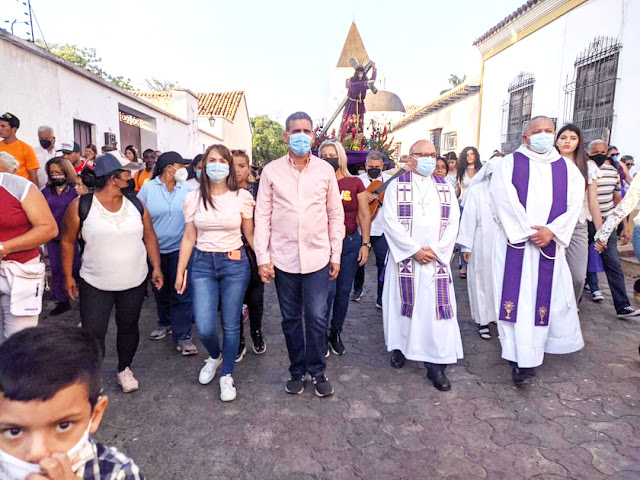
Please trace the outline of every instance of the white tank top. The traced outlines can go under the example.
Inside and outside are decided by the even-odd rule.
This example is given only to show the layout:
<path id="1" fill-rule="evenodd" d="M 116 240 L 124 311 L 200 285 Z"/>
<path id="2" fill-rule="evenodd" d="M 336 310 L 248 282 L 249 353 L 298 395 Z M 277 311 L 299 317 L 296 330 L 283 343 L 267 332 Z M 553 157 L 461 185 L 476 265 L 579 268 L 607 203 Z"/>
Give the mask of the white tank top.
<path id="1" fill-rule="evenodd" d="M 106 291 L 123 291 L 140 285 L 146 279 L 148 272 L 146 247 L 143 242 L 143 226 L 142 217 L 134 204 L 124 197 L 122 206 L 118 212 L 111 212 L 105 209 L 94 194 L 91 207 L 87 217 L 83 223 L 81 235 L 85 242 L 80 273 L 80 277 L 89 284 L 98 289 Z"/>

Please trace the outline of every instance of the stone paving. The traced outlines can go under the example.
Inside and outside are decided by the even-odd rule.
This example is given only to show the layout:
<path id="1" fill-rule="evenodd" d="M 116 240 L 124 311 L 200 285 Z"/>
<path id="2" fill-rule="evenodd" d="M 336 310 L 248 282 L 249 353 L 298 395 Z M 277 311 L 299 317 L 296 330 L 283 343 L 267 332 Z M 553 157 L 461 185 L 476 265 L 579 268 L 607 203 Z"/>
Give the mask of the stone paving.
<path id="1" fill-rule="evenodd" d="M 499 339 L 481 340 L 470 317 L 464 281 L 456 278 L 459 318 L 466 358 L 447 370 L 453 390 L 440 393 L 425 378 L 424 366 L 409 361 L 403 370 L 392 370 L 383 340 L 381 312 L 373 305 L 374 268 L 369 266 L 366 278 L 368 289 L 360 304 L 351 303 L 343 335 L 348 354 L 328 358 L 327 374 L 335 387 L 335 396 L 319 400 L 309 385 L 303 395 L 295 396 L 284 393 L 288 362 L 274 286 L 266 288 L 265 332 L 269 348 L 262 357 L 249 352 L 235 371 L 238 400 L 224 405 L 219 399 L 218 376 L 209 386 L 201 386 L 196 378 L 206 356 L 202 347 L 197 357 L 183 358 L 174 350 L 169 339 L 151 343 L 147 338 L 155 323 L 155 305 L 148 299 L 141 320 L 141 344 L 133 366 L 142 390 L 125 396 L 115 383 L 115 328 L 110 328 L 104 378 L 110 403 L 98 438 L 132 455 L 149 480 L 296 479 L 349 480 L 442 479 L 631 480 L 640 479 L 640 322 L 617 320 L 609 297 L 599 306 L 585 296 L 580 308 L 586 347 L 580 352 L 565 356 L 547 356 L 532 387 L 519 390 L 512 385 L 508 365 L 500 358 Z M 77 309 L 63 317 L 44 319 L 44 323 L 78 322 Z"/>

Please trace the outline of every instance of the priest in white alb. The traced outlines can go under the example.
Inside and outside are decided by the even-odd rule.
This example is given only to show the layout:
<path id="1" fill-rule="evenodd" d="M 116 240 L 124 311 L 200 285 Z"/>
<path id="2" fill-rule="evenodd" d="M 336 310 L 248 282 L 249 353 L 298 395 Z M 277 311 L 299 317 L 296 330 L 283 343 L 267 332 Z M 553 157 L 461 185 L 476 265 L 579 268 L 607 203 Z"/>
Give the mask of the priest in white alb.
<path id="1" fill-rule="evenodd" d="M 490 184 L 493 170 L 499 158 L 495 158 L 488 161 L 474 177 L 466 195 L 463 212 L 461 218 L 457 242 L 461 249 L 461 255 L 469 266 L 468 270 L 467 287 L 472 318 L 478 326 L 478 332 L 480 337 L 487 340 L 491 339 L 490 323 L 496 323 L 497 319 L 495 308 L 493 282 L 493 247 L 497 228 L 490 196 Z"/>
<path id="2" fill-rule="evenodd" d="M 392 352 L 391 365 L 396 368 L 404 367 L 405 359 L 424 362 L 427 369 L 427 377 L 439 391 L 450 391 L 451 385 L 445 374 L 445 368 L 463 357 L 462 341 L 457 320 L 456 303 L 449 264 L 457 237 L 460 213 L 454 191 L 447 181 L 433 174 L 436 162 L 436 149 L 431 141 L 421 140 L 411 146 L 409 164 L 411 168 L 387 186 L 383 207 L 384 234 L 390 249 L 385 270 L 383 294 L 383 323 L 387 350 Z"/>
<path id="3" fill-rule="evenodd" d="M 534 368 L 542 364 L 545 353 L 566 354 L 580 350 L 584 346 L 570 271 L 566 259 L 565 252 L 578 219 L 584 196 L 584 179 L 572 161 L 561 156 L 555 148 L 555 125 L 548 117 L 538 116 L 530 120 L 523 129 L 523 144 L 513 153 L 501 159 L 493 172 L 490 187 L 491 198 L 499 225 L 493 252 L 495 297 L 502 357 L 511 363 L 513 382 L 517 385 L 530 384 L 535 373 Z"/>

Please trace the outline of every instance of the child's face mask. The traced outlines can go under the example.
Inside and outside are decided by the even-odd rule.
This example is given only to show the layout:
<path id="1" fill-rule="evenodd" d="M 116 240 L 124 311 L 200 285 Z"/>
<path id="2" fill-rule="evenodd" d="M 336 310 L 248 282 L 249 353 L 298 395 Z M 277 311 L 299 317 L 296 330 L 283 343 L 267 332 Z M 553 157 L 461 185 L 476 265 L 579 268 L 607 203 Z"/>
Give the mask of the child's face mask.
<path id="1" fill-rule="evenodd" d="M 24 461 L 5 452 L 0 449 L 0 479 L 5 480 L 25 480 L 30 473 L 42 473 L 39 464 L 32 463 Z M 93 454 L 89 441 L 89 434 L 91 423 L 89 421 L 89 425 L 76 445 L 69 450 L 67 454 L 72 463 L 72 470 L 75 472 L 90 459 Z"/>

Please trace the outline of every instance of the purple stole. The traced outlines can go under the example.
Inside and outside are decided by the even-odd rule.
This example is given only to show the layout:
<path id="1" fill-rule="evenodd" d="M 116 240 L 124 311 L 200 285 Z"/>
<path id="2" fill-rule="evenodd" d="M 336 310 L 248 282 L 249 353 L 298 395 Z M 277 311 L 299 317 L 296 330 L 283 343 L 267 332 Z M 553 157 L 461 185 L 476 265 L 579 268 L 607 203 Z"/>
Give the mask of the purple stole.
<path id="1" fill-rule="evenodd" d="M 412 234 L 413 211 L 412 172 L 407 172 L 397 179 L 397 213 L 399 221 L 405 228 L 408 234 Z M 449 290 L 449 285 L 451 281 L 447 265 L 436 259 L 436 318 L 441 319 L 448 319 L 453 318 L 453 310 L 450 299 Z M 398 269 L 402 305 L 401 306 L 401 316 L 412 317 L 414 305 L 414 286 L 415 264 L 411 257 L 399 262 Z M 440 230 L 439 237 L 441 238 L 448 224 L 450 212 L 451 191 L 446 181 L 434 175 L 433 179 L 440 199 L 441 208 L 440 215 Z"/>
<path id="2" fill-rule="evenodd" d="M 516 323 L 520 290 L 522 278 L 522 268 L 526 242 L 513 245 L 507 241 L 507 248 L 499 320 Z M 548 326 L 549 319 L 553 274 L 557 247 L 556 242 L 552 240 L 547 247 L 540 250 L 540 255 L 538 271 L 538 280 L 535 310 L 535 326 Z M 567 206 L 568 172 L 565 161 L 561 158 L 551 164 L 552 174 L 553 200 L 547 224 L 566 212 Z M 523 154 L 516 151 L 513 155 L 514 161 L 512 182 L 517 192 L 519 201 L 526 210 L 529 181 L 529 159 Z"/>

